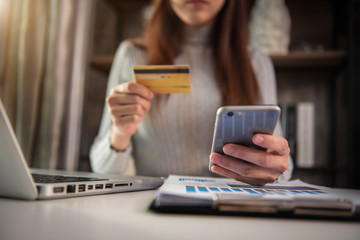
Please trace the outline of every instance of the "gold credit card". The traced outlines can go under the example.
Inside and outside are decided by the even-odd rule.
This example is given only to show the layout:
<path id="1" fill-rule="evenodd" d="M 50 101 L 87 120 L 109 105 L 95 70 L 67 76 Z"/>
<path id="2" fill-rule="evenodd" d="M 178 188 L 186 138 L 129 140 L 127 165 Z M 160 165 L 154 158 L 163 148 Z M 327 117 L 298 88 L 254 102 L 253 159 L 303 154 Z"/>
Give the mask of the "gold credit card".
<path id="1" fill-rule="evenodd" d="M 190 93 L 190 71 L 188 65 L 146 65 L 144 66 L 134 66 L 133 68 L 136 82 L 143 85 L 147 87 L 154 93 L 159 93 L 163 94 L 170 93 Z"/>

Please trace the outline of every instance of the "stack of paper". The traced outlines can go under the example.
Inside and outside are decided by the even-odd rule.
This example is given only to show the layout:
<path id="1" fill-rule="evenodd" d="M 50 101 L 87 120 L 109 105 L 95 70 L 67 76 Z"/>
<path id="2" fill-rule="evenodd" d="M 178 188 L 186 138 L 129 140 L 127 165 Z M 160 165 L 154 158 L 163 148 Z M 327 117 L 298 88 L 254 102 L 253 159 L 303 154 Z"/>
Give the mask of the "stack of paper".
<path id="1" fill-rule="evenodd" d="M 345 217 L 356 215 L 356 205 L 360 206 L 360 192 L 356 196 L 356 202 L 350 195 L 346 195 L 342 192 L 328 188 L 311 185 L 298 180 L 291 181 L 279 184 L 269 184 L 265 186 L 254 186 L 226 178 L 197 177 L 170 175 L 159 190 L 153 205 L 154 210 L 185 208 L 208 208 L 217 211 L 230 211 L 274 214 L 283 213 L 302 215 L 338 216 Z"/>

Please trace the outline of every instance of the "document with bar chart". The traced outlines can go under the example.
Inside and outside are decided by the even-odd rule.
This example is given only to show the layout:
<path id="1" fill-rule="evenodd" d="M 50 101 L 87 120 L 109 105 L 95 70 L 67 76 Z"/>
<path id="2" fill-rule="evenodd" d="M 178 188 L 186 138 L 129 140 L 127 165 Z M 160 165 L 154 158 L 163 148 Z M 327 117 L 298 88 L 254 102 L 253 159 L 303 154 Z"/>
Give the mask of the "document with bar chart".
<path id="1" fill-rule="evenodd" d="M 360 194 L 350 195 L 344 192 L 324 187 L 312 185 L 296 180 L 283 183 L 276 183 L 263 186 L 255 186 L 247 184 L 227 178 L 200 177 L 188 176 L 170 175 L 165 182 L 160 188 L 152 205 L 152 210 L 163 211 L 172 211 L 174 210 L 196 212 L 196 210 L 209 210 L 215 212 L 226 212 L 276 214 L 311 216 L 321 216 L 352 217 L 359 214 L 360 198 Z"/>

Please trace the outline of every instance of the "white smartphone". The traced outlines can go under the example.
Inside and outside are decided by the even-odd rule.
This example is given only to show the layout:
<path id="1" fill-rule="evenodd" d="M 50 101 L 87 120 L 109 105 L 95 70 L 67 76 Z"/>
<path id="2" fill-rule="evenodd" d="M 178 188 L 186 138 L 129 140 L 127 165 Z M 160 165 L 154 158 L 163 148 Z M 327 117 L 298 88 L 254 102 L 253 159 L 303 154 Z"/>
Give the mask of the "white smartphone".
<path id="1" fill-rule="evenodd" d="M 280 108 L 275 105 L 244 105 L 240 106 L 228 106 L 220 107 L 217 111 L 214 131 L 211 152 L 216 152 L 224 155 L 223 146 L 228 143 L 233 143 L 241 145 L 254 147 L 259 149 L 266 150 L 253 144 L 252 139 L 253 135 L 257 133 L 273 134 L 280 115 Z M 211 172 L 212 163 L 210 160 L 209 169 Z"/>

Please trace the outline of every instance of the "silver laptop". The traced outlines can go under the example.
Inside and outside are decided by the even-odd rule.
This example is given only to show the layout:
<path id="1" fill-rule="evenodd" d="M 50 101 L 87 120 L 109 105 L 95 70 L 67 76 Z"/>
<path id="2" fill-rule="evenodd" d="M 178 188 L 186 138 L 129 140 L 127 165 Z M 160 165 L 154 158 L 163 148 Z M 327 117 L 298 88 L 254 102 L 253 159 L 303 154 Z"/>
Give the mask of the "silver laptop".
<path id="1" fill-rule="evenodd" d="M 149 177 L 108 175 L 91 173 L 43 170 L 41 169 L 29 169 L 21 149 L 7 115 L 4 107 L 0 99 L 0 196 L 14 198 L 31 200 L 40 199 L 51 199 L 72 197 L 113 193 L 154 189 L 163 184 L 163 178 L 153 177 Z"/>

